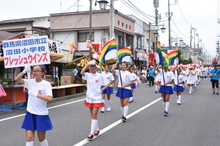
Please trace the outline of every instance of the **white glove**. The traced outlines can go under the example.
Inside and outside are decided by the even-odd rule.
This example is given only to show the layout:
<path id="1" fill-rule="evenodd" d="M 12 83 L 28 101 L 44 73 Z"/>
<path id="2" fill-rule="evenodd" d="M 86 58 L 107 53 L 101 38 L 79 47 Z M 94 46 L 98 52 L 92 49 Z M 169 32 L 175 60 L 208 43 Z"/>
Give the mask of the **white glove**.
<path id="1" fill-rule="evenodd" d="M 89 60 L 88 65 L 96 65 L 94 61 L 92 61 L 94 60 L 90 61 Z"/>
<path id="2" fill-rule="evenodd" d="M 95 96 L 97 96 L 101 95 L 102 91 L 100 89 L 96 94 L 95 92 Z"/>
<path id="3" fill-rule="evenodd" d="M 36 98 L 38 93 L 32 90 L 29 90 L 28 93 L 30 96 L 35 96 Z"/>
<path id="4" fill-rule="evenodd" d="M 27 67 L 26 65 L 23 71 L 24 75 L 25 74 L 32 69 L 30 67 L 28 64 Z"/>

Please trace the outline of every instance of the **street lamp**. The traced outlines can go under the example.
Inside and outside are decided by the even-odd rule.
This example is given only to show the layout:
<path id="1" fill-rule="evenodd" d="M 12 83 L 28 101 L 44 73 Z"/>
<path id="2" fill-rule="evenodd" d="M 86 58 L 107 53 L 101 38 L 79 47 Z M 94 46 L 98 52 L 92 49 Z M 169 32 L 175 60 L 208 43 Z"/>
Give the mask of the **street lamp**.
<path id="1" fill-rule="evenodd" d="M 155 38 L 158 38 L 159 37 L 159 33 L 157 31 L 153 33 Z"/>
<path id="2" fill-rule="evenodd" d="M 176 41 L 175 45 L 177 51 L 177 49 L 178 43 Z"/>
<path id="3" fill-rule="evenodd" d="M 164 24 L 162 28 L 160 28 L 162 33 L 164 33 L 166 29 L 164 26 Z"/>
<path id="4" fill-rule="evenodd" d="M 98 1 L 100 9 L 102 10 L 106 10 L 107 6 L 108 3 L 110 3 L 106 0 L 100 0 Z"/>

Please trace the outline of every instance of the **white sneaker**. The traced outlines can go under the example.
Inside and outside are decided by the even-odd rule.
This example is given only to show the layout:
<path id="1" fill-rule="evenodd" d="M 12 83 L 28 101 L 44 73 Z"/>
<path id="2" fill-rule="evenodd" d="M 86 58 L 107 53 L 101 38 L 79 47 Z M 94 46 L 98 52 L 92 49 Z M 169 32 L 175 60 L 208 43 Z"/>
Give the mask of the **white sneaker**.
<path id="1" fill-rule="evenodd" d="M 191 94 L 191 92 L 188 93 Z"/>
<path id="2" fill-rule="evenodd" d="M 104 113 L 105 108 L 103 106 L 101 109 L 101 113 Z"/>
<path id="3" fill-rule="evenodd" d="M 181 104 L 180 100 L 177 100 L 177 104 L 180 105 L 181 105 Z"/>
<path id="4" fill-rule="evenodd" d="M 110 107 L 106 109 L 107 112 L 111 111 L 111 108 Z"/>

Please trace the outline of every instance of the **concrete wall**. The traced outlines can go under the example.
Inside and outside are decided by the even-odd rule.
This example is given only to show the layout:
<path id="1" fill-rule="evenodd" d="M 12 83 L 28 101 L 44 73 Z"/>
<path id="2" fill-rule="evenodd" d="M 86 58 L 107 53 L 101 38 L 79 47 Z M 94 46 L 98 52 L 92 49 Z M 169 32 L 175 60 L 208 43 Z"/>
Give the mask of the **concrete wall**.
<path id="1" fill-rule="evenodd" d="M 16 23 L 6 24 L 8 23 L 4 24 L 0 24 L 0 30 L 5 31 L 12 32 L 16 32 L 21 31 L 25 33 L 32 34 L 32 22 L 26 22 L 22 23 Z"/>

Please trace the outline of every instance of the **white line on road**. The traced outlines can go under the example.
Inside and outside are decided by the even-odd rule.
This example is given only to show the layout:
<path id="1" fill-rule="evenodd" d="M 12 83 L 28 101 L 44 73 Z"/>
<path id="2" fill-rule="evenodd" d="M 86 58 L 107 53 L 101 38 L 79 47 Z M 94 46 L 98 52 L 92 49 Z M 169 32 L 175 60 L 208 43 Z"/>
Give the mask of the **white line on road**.
<path id="1" fill-rule="evenodd" d="M 83 101 L 86 99 L 81 99 L 79 100 L 78 100 L 66 103 L 54 106 L 47 108 L 48 110 L 51 109 L 52 109 L 64 106 L 71 104 L 72 104 Z M 0 122 L 6 121 L 12 119 L 13 119 L 24 116 L 26 114 L 21 114 L 19 115 L 18 115 L 6 118 L 2 119 L 0 119 Z"/>
<path id="2" fill-rule="evenodd" d="M 159 98 L 155 100 L 139 109 L 133 112 L 126 117 L 129 118 L 133 116 L 147 108 L 154 104 L 162 99 L 163 98 Z M 100 131 L 100 135 L 104 133 L 113 128 L 123 122 L 120 120 L 119 120 L 117 121 L 101 130 Z M 87 139 L 85 139 L 83 140 L 78 143 L 72 146 L 80 146 L 84 145 L 89 142 Z"/>

